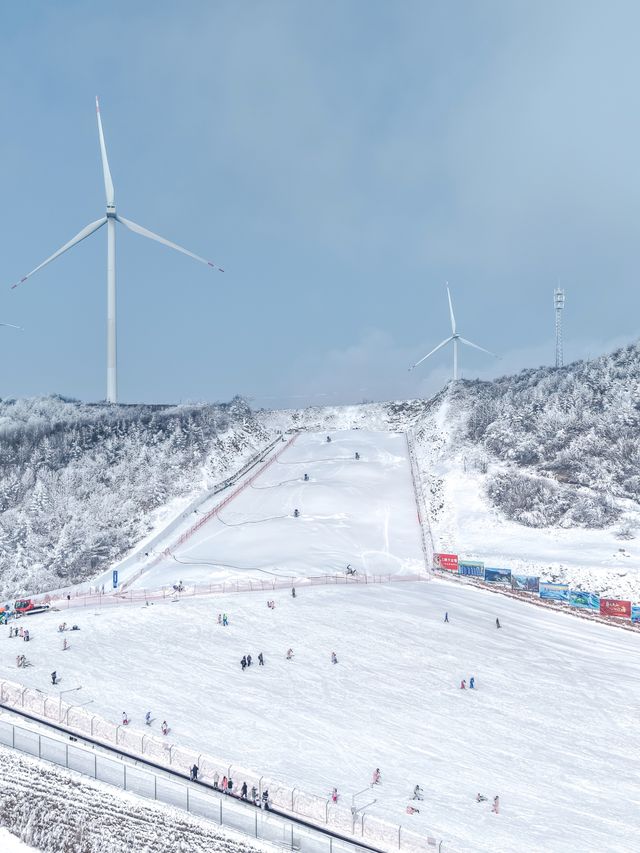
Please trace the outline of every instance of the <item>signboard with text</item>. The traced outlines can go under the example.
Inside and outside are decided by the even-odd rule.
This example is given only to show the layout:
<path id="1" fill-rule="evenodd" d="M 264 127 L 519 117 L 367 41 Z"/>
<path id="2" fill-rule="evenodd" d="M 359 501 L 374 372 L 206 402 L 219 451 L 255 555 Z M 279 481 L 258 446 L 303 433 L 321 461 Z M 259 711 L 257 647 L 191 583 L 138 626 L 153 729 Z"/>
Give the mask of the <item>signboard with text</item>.
<path id="1" fill-rule="evenodd" d="M 631 615 L 631 601 L 602 598 L 600 600 L 600 611 L 601 615 L 618 617 L 630 619 Z"/>
<path id="2" fill-rule="evenodd" d="M 458 554 L 440 553 L 434 553 L 434 568 L 439 569 L 456 572 L 458 571 Z"/>

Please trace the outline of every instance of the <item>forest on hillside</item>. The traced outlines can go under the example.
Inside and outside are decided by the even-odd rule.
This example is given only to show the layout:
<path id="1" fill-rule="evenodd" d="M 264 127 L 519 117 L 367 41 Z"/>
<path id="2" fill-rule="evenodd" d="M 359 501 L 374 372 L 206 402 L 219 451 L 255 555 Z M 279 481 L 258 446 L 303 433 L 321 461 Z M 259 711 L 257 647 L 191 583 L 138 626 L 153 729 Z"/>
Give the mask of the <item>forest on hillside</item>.
<path id="1" fill-rule="evenodd" d="M 539 368 L 489 382 L 461 382 L 449 389 L 449 401 L 458 423 L 457 435 L 462 440 L 483 451 L 477 458 L 488 473 L 487 494 L 494 504 L 510 518 L 530 526 L 548 525 L 602 527 L 611 524 L 620 514 L 620 502 L 626 500 L 640 504 L 640 344 L 634 344 L 590 361 L 573 363 L 563 368 Z"/>
<path id="2" fill-rule="evenodd" d="M 171 407 L 89 405 L 56 397 L 0 401 L 0 596 L 5 596 L 64 586 L 96 574 L 129 550 L 150 530 L 154 511 L 179 497 L 193 494 L 225 476 L 255 450 L 267 443 L 269 432 L 255 420 L 248 406 L 238 398 L 224 405 L 190 405 Z"/>

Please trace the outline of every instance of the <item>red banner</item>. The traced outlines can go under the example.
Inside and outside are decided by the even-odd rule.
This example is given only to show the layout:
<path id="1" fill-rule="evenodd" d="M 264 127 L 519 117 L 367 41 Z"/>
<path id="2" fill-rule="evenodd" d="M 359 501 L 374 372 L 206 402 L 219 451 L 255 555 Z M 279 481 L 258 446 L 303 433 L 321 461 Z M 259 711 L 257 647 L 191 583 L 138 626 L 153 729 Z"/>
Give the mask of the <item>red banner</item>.
<path id="1" fill-rule="evenodd" d="M 629 619 L 631 616 L 631 602 L 629 601 L 601 598 L 600 601 L 600 611 L 601 615 L 620 617 Z"/>
<path id="2" fill-rule="evenodd" d="M 434 568 L 444 569 L 450 571 L 458 572 L 458 554 L 434 553 Z"/>

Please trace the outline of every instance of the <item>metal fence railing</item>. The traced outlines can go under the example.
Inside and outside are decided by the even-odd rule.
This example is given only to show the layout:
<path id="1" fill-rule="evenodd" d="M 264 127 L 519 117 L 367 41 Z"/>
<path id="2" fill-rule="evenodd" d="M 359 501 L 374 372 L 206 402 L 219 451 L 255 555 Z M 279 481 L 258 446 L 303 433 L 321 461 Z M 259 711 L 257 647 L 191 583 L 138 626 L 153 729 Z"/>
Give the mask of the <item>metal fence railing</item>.
<path id="1" fill-rule="evenodd" d="M 100 753 L 71 744 L 6 721 L 0 721 L 0 744 L 52 763 L 137 795 L 181 809 L 219 825 L 241 832 L 248 836 L 275 844 L 283 848 L 311 853 L 368 853 L 372 848 L 330 837 L 317 830 L 299 825 L 272 813 L 235 799 L 218 794 L 196 783 L 186 784 Z"/>

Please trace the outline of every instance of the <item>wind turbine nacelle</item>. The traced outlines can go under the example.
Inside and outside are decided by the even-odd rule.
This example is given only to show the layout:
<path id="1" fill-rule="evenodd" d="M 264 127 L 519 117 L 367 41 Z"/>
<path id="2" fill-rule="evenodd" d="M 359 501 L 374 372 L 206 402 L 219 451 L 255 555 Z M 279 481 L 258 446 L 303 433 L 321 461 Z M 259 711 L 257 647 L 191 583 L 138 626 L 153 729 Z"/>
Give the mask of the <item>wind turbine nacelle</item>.
<path id="1" fill-rule="evenodd" d="M 116 209 L 114 204 L 108 204 L 106 210 L 106 214 L 107 218 L 111 218 L 115 219 L 116 217 Z"/>

